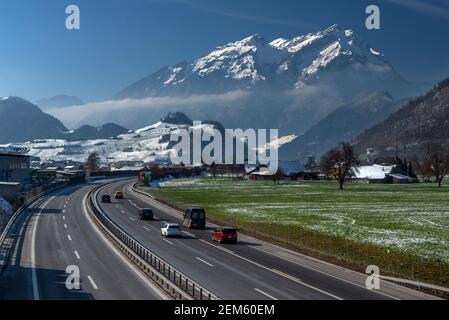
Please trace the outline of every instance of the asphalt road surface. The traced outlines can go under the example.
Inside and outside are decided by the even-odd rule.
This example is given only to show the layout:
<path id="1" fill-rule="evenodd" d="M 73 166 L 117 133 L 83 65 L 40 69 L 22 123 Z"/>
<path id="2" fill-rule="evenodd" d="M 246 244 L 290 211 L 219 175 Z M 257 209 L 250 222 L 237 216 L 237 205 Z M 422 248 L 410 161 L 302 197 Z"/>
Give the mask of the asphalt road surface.
<path id="1" fill-rule="evenodd" d="M 162 299 L 166 296 L 151 282 L 144 277 L 125 259 L 111 245 L 98 231 L 87 216 L 84 207 L 84 197 L 95 185 L 83 185 L 85 186 L 71 187 L 57 191 L 34 202 L 14 224 L 8 237 L 12 239 L 12 246 L 13 250 L 9 260 L 0 277 L 0 299 L 153 299 Z M 68 266 L 75 266 L 79 269 L 80 281 L 80 290 L 69 290 L 66 285 L 66 281 L 70 275 L 65 273 Z"/>
<path id="2" fill-rule="evenodd" d="M 93 223 L 87 213 L 86 203 L 88 192 L 99 185 L 103 185 L 95 197 L 105 213 L 116 223 L 137 240 L 189 277 L 223 299 L 260 300 L 286 300 L 309 299 L 313 300 L 382 299 L 434 299 L 428 295 L 383 281 L 381 291 L 367 290 L 364 285 L 367 276 L 286 250 L 243 235 L 237 245 L 217 244 L 211 241 L 211 224 L 204 230 L 184 230 L 182 238 L 165 238 L 161 236 L 160 227 L 164 221 L 181 223 L 182 214 L 144 195 L 133 192 L 131 186 L 134 180 L 105 181 L 61 189 L 35 200 L 13 225 L 8 235 L 11 254 L 0 276 L 0 299 L 168 299 L 159 287 L 142 275 L 102 234 Z M 101 195 L 112 194 L 117 190 L 125 190 L 125 198 L 107 204 L 101 203 Z M 140 208 L 152 208 L 156 217 L 155 221 L 141 221 L 136 218 Z M 80 272 L 80 289 L 71 289 L 66 286 L 74 283 L 66 271 L 68 267 Z"/>
<path id="3" fill-rule="evenodd" d="M 275 300 L 296 299 L 337 299 L 341 300 L 352 299 L 432 299 L 431 296 L 383 281 L 383 291 L 368 290 L 363 284 L 367 276 L 316 260 L 307 261 L 299 255 L 289 259 L 277 254 L 276 249 L 270 253 L 255 239 L 245 237 L 236 245 L 217 244 L 211 241 L 211 227 L 201 230 L 184 231 L 182 237 L 165 239 L 159 231 L 163 221 L 182 223 L 180 213 L 150 198 L 131 191 L 132 180 L 123 180 L 103 186 L 97 194 L 97 201 L 108 216 L 128 233 L 151 250 L 162 257 L 173 266 L 223 299 L 271 299 Z M 140 208 L 152 208 L 155 214 L 155 221 L 141 221 L 136 218 Z M 112 203 L 101 203 L 101 196 L 105 194 L 113 195 L 116 190 L 124 190 L 125 199 L 113 199 Z"/>

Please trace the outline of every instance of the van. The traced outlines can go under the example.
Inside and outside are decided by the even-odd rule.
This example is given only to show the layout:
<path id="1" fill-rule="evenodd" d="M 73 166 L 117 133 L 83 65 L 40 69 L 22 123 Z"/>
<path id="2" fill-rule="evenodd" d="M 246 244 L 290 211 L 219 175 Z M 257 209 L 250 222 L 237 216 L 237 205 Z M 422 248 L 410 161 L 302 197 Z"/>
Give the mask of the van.
<path id="1" fill-rule="evenodd" d="M 206 225 L 206 213 L 204 209 L 200 208 L 190 208 L 186 210 L 184 215 L 183 226 L 189 229 L 205 229 Z"/>

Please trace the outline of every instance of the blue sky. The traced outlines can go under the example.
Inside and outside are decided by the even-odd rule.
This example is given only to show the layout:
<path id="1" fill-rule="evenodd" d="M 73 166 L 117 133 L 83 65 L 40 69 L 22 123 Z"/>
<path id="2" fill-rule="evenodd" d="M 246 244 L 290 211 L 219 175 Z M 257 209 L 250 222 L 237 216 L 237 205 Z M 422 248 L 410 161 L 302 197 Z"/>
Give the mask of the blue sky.
<path id="1" fill-rule="evenodd" d="M 17 95 L 33 101 L 42 98 L 62 94 L 76 95 L 86 101 L 97 101 L 110 98 L 122 88 L 164 66 L 199 57 L 218 45 L 241 39 L 249 35 L 257 33 L 270 40 L 280 37 L 286 38 L 320 30 L 336 23 L 355 30 L 375 48 L 383 52 L 400 74 L 408 80 L 433 83 L 449 76 L 449 0 L 291 0 L 70 0 L 0 0 L 0 96 Z M 70 4 L 78 4 L 81 11 L 81 31 L 69 31 L 65 29 L 65 7 Z M 381 31 L 369 31 L 365 29 L 365 7 L 370 4 L 377 4 L 381 10 Z"/>

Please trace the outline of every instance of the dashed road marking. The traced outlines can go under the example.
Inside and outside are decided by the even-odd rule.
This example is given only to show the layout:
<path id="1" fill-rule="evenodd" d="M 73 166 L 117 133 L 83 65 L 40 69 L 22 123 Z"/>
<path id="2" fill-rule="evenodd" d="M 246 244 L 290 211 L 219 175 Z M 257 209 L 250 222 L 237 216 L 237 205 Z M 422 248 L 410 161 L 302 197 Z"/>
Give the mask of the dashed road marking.
<path id="1" fill-rule="evenodd" d="M 70 235 L 68 233 L 67 235 L 67 239 L 68 237 L 69 241 L 72 241 L 72 239 Z"/>
<path id="2" fill-rule="evenodd" d="M 254 290 L 267 297 L 273 300 L 280 300 L 267 293 L 257 288 L 254 289 Z"/>
<path id="3" fill-rule="evenodd" d="M 78 252 L 75 250 L 74 253 L 77 259 L 80 260 L 80 256 Z"/>
<path id="4" fill-rule="evenodd" d="M 95 290 L 98 290 L 98 288 L 96 284 L 91 276 L 88 276 L 88 280 L 89 280 L 92 286 Z"/>
<path id="5" fill-rule="evenodd" d="M 164 238 L 163 241 L 164 241 L 169 244 L 172 245 L 174 245 L 173 242 L 170 241 Z"/>
<path id="6" fill-rule="evenodd" d="M 209 266 L 209 267 L 213 267 L 214 266 L 210 263 L 198 257 L 194 258 L 201 262 Z"/>

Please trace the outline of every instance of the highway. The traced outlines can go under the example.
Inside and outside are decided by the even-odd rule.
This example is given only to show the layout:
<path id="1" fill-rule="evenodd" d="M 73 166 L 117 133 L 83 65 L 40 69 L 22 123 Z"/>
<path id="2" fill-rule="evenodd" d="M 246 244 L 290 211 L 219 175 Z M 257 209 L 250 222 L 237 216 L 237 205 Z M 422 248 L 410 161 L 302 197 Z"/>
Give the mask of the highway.
<path id="1" fill-rule="evenodd" d="M 95 185 L 91 184 L 77 187 L 71 187 L 55 192 L 36 201 L 22 214 L 13 226 L 9 235 L 12 240 L 12 254 L 0 278 L 0 299 L 28 300 L 81 299 L 107 300 L 112 299 L 128 300 L 137 299 L 166 299 L 165 295 L 151 282 L 142 275 L 100 234 L 86 215 L 84 199 L 86 195 Z M 80 272 L 80 290 L 69 290 L 66 286 L 66 280 L 69 275 L 65 273 L 67 267 L 72 265 L 77 266 Z"/>
<path id="2" fill-rule="evenodd" d="M 0 299 L 140 299 L 169 299 L 165 294 L 122 255 L 97 228 L 87 213 L 87 196 L 91 190 L 101 185 L 95 196 L 97 201 L 106 215 L 126 232 L 184 274 L 222 299 L 259 300 L 325 300 L 434 299 L 428 295 L 383 281 L 381 291 L 367 290 L 364 285 L 366 275 L 361 274 L 280 248 L 243 235 L 237 245 L 216 244 L 211 241 L 211 225 L 205 230 L 184 231 L 182 238 L 161 238 L 160 229 L 163 221 L 182 222 L 180 213 L 144 195 L 135 192 L 130 188 L 136 179 L 116 181 L 106 181 L 70 187 L 45 195 L 32 203 L 13 225 L 8 235 L 12 252 L 0 276 Z M 81 289 L 71 290 L 66 288 L 67 266 L 76 266 L 80 271 Z M 156 221 L 141 221 L 136 218 L 139 208 L 153 208 L 156 217 Z M 101 195 L 112 194 L 117 190 L 124 190 L 126 198 L 119 200 L 113 198 L 112 203 L 101 203 Z"/>
<path id="3" fill-rule="evenodd" d="M 280 248 L 266 249 L 256 239 L 245 237 L 238 245 L 226 244 L 219 245 L 211 241 L 211 227 L 201 230 L 184 231 L 183 238 L 166 239 L 161 237 L 160 230 L 163 221 L 180 223 L 182 218 L 179 212 L 152 199 L 132 191 L 131 187 L 135 180 L 125 180 L 106 185 L 97 194 L 97 200 L 110 218 L 136 239 L 176 268 L 223 299 L 264 299 L 283 300 L 290 299 L 339 300 L 368 299 L 372 300 L 383 299 L 432 299 L 430 296 L 383 281 L 383 291 L 369 291 L 364 287 L 366 276 L 329 264 L 290 253 L 289 259 L 278 254 Z M 117 190 L 125 190 L 125 199 L 115 200 L 110 204 L 101 203 L 101 194 L 112 194 Z M 156 217 L 155 221 L 141 221 L 136 218 L 140 208 L 152 208 Z"/>

